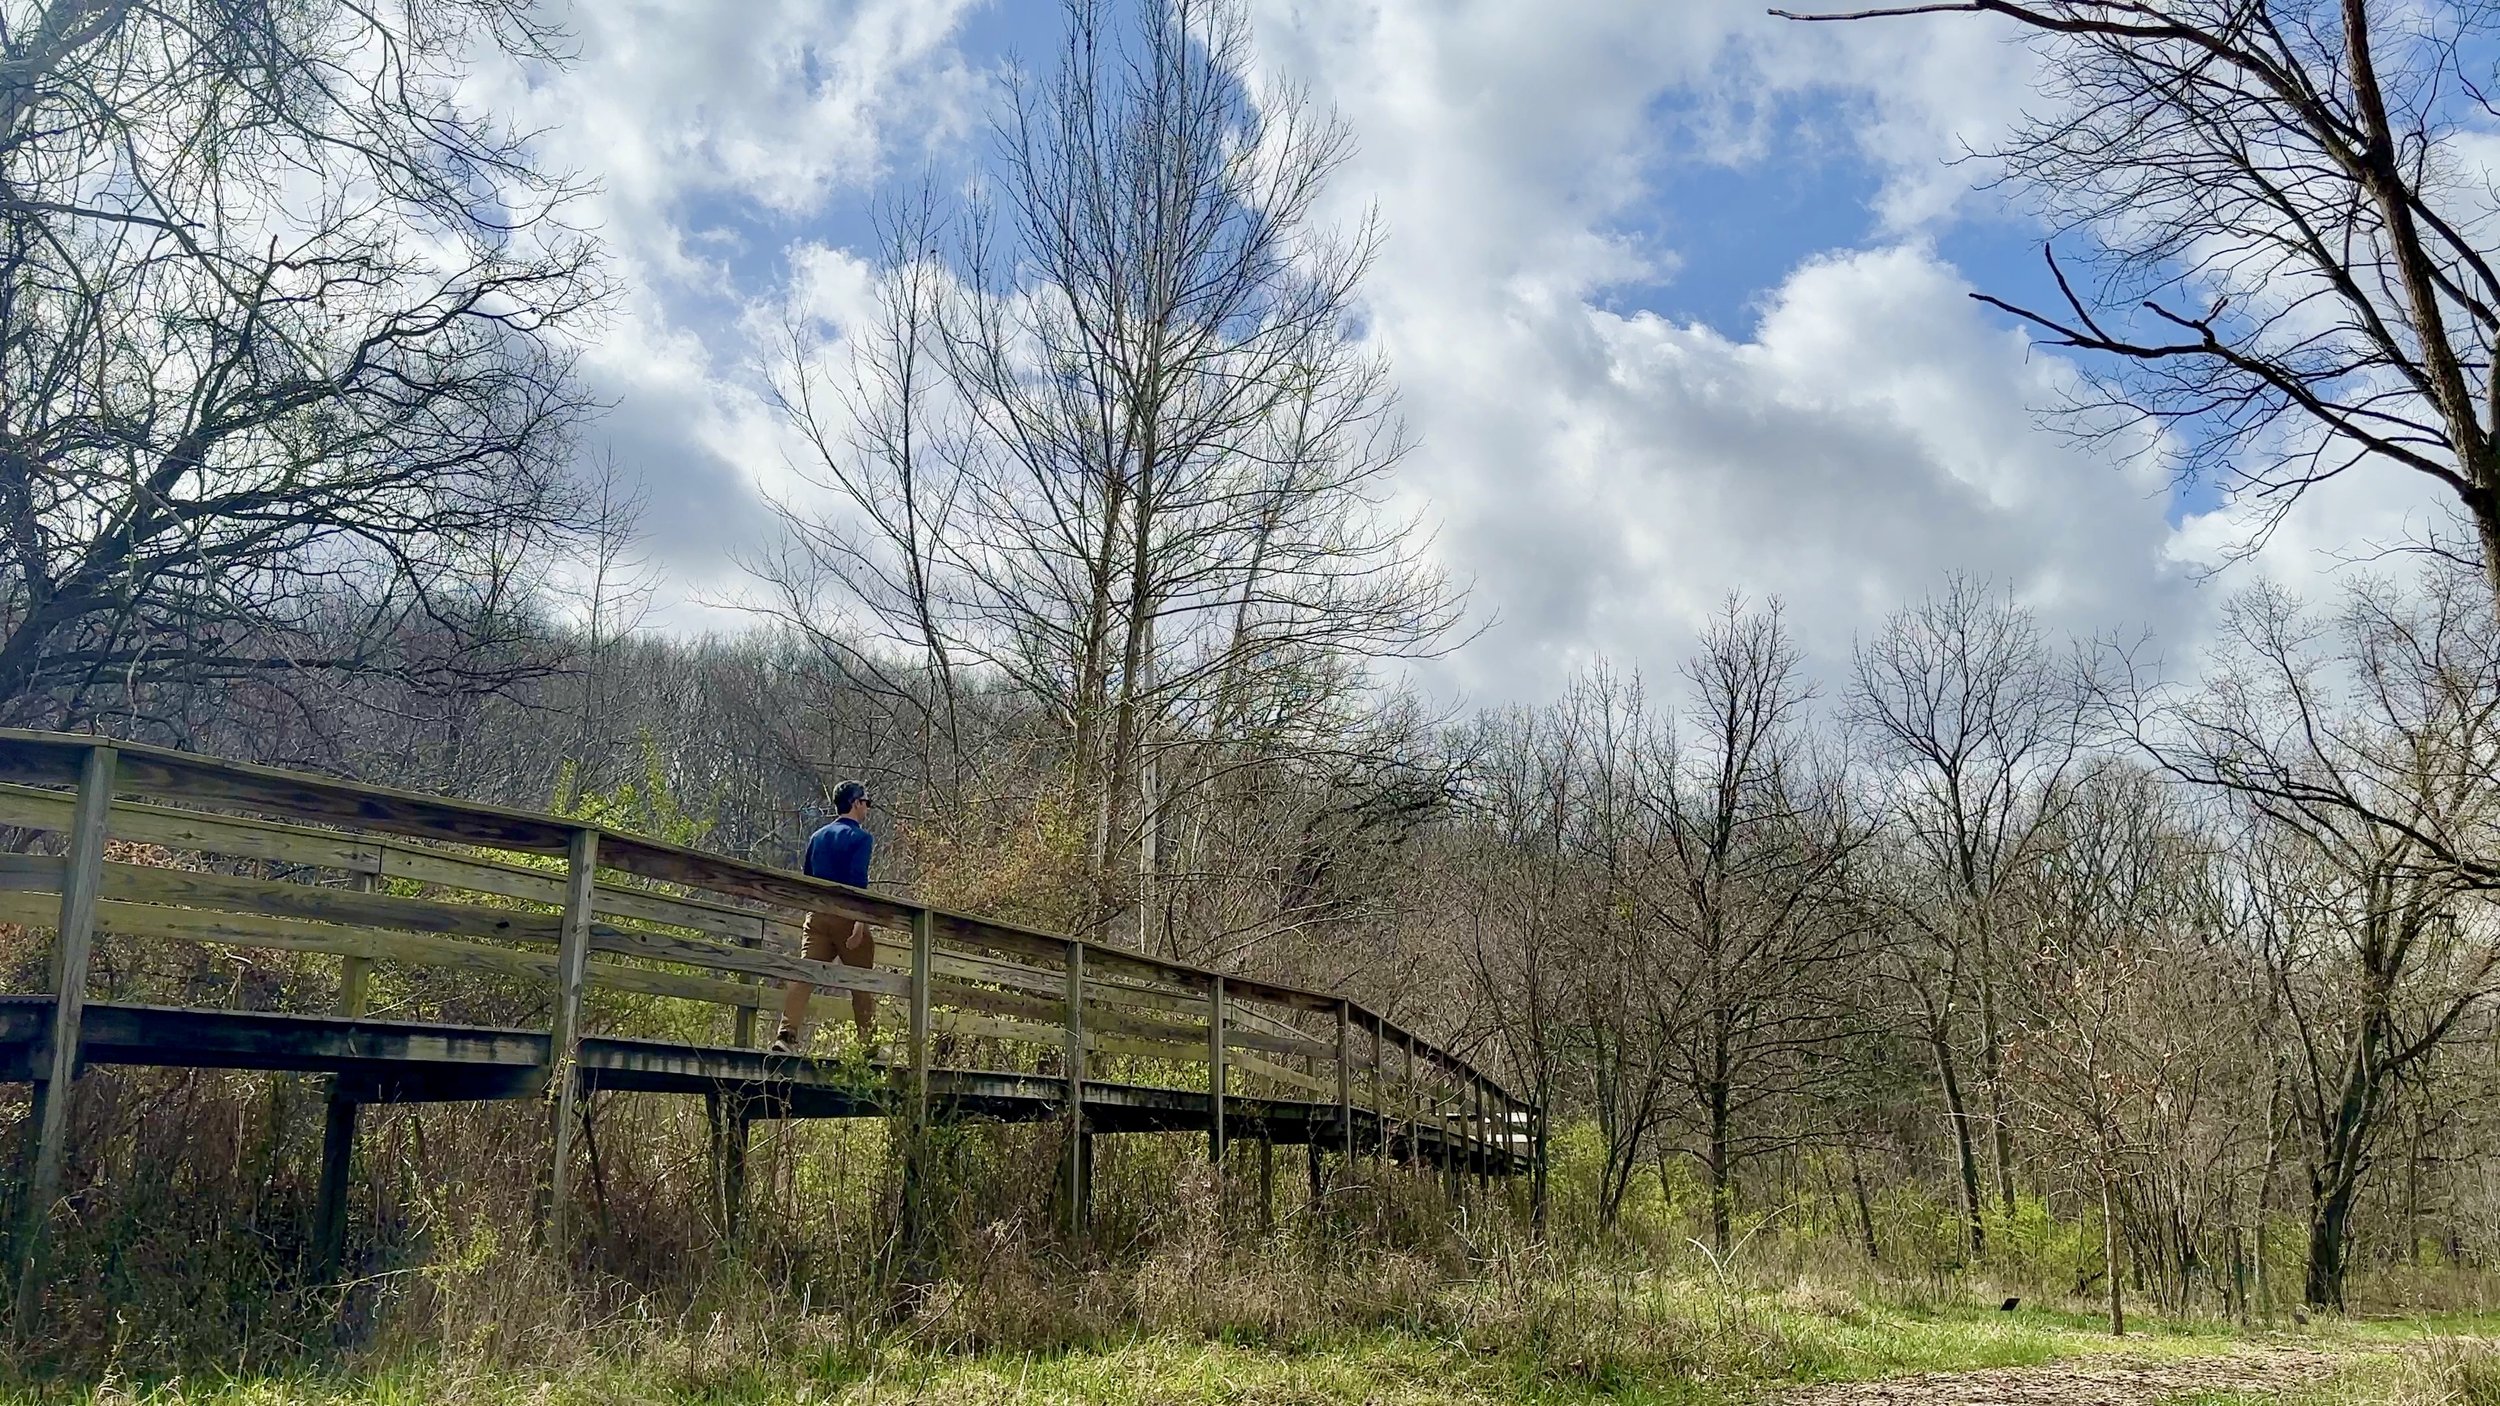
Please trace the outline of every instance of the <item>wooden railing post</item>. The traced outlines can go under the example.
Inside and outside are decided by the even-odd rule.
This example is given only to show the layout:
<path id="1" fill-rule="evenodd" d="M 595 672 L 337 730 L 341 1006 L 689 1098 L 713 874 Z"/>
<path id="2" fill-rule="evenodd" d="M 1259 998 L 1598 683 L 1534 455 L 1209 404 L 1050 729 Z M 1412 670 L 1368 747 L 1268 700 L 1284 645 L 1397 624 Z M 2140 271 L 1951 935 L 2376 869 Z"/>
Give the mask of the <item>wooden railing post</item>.
<path id="1" fill-rule="evenodd" d="M 118 755 L 111 746 L 91 746 L 84 759 L 71 824 L 51 968 L 54 991 L 49 1050 L 38 1067 L 30 1119 L 34 1142 L 16 1241 L 16 1327 L 20 1337 L 30 1336 L 39 1320 L 41 1290 L 53 1203 L 58 1199 L 65 1160 L 70 1103 L 79 1065 L 80 1039 L 105 841 Z"/>
<path id="2" fill-rule="evenodd" d="M 338 1013 L 351 1018 L 365 1015 L 369 1005 L 369 987 L 373 963 L 369 957 L 352 955 L 342 958 Z M 370 846 L 372 869 L 356 873 L 353 888 L 359 892 L 370 892 L 374 890 L 381 875 L 384 860 L 381 845 Z"/>
<path id="3" fill-rule="evenodd" d="M 1387 1106 L 1384 1099 L 1383 1080 L 1384 1047 L 1386 1042 L 1385 1027 L 1375 1015 L 1372 1025 L 1370 1045 L 1370 1103 L 1373 1114 L 1373 1147 L 1374 1175 L 1378 1176 L 1381 1164 L 1387 1153 L 1388 1135 Z"/>
<path id="4" fill-rule="evenodd" d="M 1082 1238 L 1087 1224 L 1089 1191 L 1083 1145 L 1086 1134 L 1084 1103 L 1086 1064 L 1084 1014 L 1085 950 L 1083 942 L 1071 941 L 1067 946 L 1066 963 L 1065 1067 L 1067 1072 L 1066 1197 L 1070 1239 Z"/>
<path id="5" fill-rule="evenodd" d="M 1220 974 L 1211 979 L 1209 997 L 1209 1027 L 1210 1101 L 1209 1158 L 1221 1172 L 1226 1147 L 1225 1108 L 1228 1081 L 1227 1074 L 1225 980 Z"/>
<path id="6" fill-rule="evenodd" d="M 1496 1175 L 1507 1177 L 1509 1170 L 1507 1151 L 1508 1119 L 1508 1100 L 1506 1092 L 1498 1085 L 1488 1081 L 1486 1089 L 1486 1129 L 1488 1168 Z"/>
<path id="7" fill-rule="evenodd" d="M 1410 1165 L 1419 1160 L 1421 1153 L 1419 1140 L 1420 1126 L 1419 1085 L 1416 1065 L 1415 1036 L 1410 1032 L 1405 1034 L 1403 1041 L 1404 1079 L 1405 1088 L 1401 1103 L 1402 1120 L 1405 1125 L 1406 1160 Z"/>
<path id="8" fill-rule="evenodd" d="M 724 1241 L 736 1241 L 742 1220 L 751 1136 L 756 1107 L 752 1094 L 733 1088 L 707 1095 L 707 1111 L 714 1134 L 712 1173 L 719 1228 Z M 732 1009 L 732 1046 L 741 1050 L 752 1050 L 756 1043 L 756 1007 L 742 1003 Z M 741 948 L 753 949 L 764 941 L 763 923 L 759 920 L 754 938 L 741 934 L 735 940 Z M 741 974 L 734 979 L 741 986 L 759 986 L 756 976 Z"/>
<path id="9" fill-rule="evenodd" d="M 1480 1191 L 1489 1191 L 1493 1186 L 1493 1124 L 1485 1120 L 1485 1075 L 1479 1073 L 1467 1083 L 1475 1087 L 1475 1116 L 1471 1130 L 1475 1139 L 1475 1187 Z"/>
<path id="10" fill-rule="evenodd" d="M 1339 1139 L 1342 1164 L 1340 1175 L 1350 1179 L 1353 1154 L 1353 1111 L 1351 1087 L 1351 1002 L 1341 997 L 1337 1004 L 1335 1064 L 1336 1074 L 1336 1094 L 1339 1107 Z"/>
<path id="11" fill-rule="evenodd" d="M 928 1116 L 932 1048 L 931 1027 L 931 995 L 935 913 L 924 906 L 911 913 L 911 955 L 908 1037 L 911 1072 L 910 1113 L 915 1137 L 924 1129 Z"/>
<path id="12" fill-rule="evenodd" d="M 935 1217 L 931 1203 L 934 1154 L 930 1113 L 933 1048 L 931 1006 L 935 911 L 919 906 L 909 916 L 911 949 L 907 1031 L 909 1083 L 904 1102 L 903 1158 L 900 1241 L 902 1282 L 911 1285 L 929 1284 L 936 1272 Z"/>
<path id="13" fill-rule="evenodd" d="M 586 975 L 599 837 L 597 828 L 583 827 L 573 830 L 568 844 L 566 897 L 557 955 L 555 999 L 550 1028 L 548 1088 L 553 1122 L 546 1208 L 547 1245 L 560 1264 L 570 1257 L 568 1230 L 573 1135 L 579 1097 L 577 1070 L 581 1032 L 582 996 Z"/>

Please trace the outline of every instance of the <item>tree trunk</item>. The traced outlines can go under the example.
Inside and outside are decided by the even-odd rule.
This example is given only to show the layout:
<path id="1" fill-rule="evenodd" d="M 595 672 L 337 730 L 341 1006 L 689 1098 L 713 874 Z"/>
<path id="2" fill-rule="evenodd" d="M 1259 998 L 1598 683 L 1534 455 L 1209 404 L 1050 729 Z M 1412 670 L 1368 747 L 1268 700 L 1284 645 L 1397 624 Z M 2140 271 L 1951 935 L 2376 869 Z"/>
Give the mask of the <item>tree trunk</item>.
<path id="1" fill-rule="evenodd" d="M 1122 904 L 1123 879 L 1113 861 L 1129 823 L 1129 807 L 1139 781 L 1139 758 L 1147 703 L 1144 681 L 1151 649 L 1155 600 L 1153 543 L 1156 509 L 1154 500 L 1155 444 L 1151 424 L 1144 431 L 1130 523 L 1130 550 L 1118 687 L 1112 707 L 1112 730 L 1106 779 L 1109 798 L 1104 821 L 1106 858 L 1097 900 L 1097 923 L 1107 923 L 1116 917 Z"/>
<path id="2" fill-rule="evenodd" d="M 2344 1288 L 2350 1212 L 2358 1189 L 2351 1178 L 2340 1178 L 2313 1203 L 2310 1219 L 2308 1259 L 2304 1281 L 2304 1299 L 2314 1309 L 2341 1311 L 2344 1306 Z"/>
<path id="3" fill-rule="evenodd" d="M 2500 491 L 2496 491 L 2489 470 L 2479 473 L 2469 500 L 2482 552 L 2487 585 L 2496 601 L 2500 601 Z"/>
<path id="4" fill-rule="evenodd" d="M 1880 1254 L 1867 1191 L 1856 1147 L 1853 1143 L 1847 1148 L 1853 1191 L 1864 1249 L 1870 1264 L 1880 1263 Z"/>
<path id="5" fill-rule="evenodd" d="M 2010 1122 L 2006 1115 L 2001 1034 L 1993 978 L 1993 945 L 1983 922 L 1979 944 L 1980 968 L 1978 977 L 1981 1021 L 1981 1072 L 1987 1087 L 1990 1125 L 1989 1135 L 1996 1188 L 2002 1212 L 2010 1222 L 2017 1210 Z"/>
<path id="6" fill-rule="evenodd" d="M 2013 1167 L 2014 1157 L 2002 1078 L 1992 1073 L 1989 1077 L 1990 1133 L 1997 1195 L 2002 1213 L 2011 1222 L 2017 1211 L 2017 1193 Z"/>
<path id="7" fill-rule="evenodd" d="M 1969 1127 L 1969 1118 L 1949 1041 L 1941 1024 L 1931 1027 L 1928 1037 L 1947 1107 L 1948 1120 L 1954 1136 L 1969 1246 L 1974 1256 L 1985 1255 L 1985 1234 L 1981 1189 L 1976 1153 Z"/>
<path id="8" fill-rule="evenodd" d="M 2107 1281 L 2109 1325 L 2113 1336 L 2123 1336 L 2125 1331 L 2123 1292 L 2120 1267 L 2120 1245 L 2111 1177 L 2105 1170 L 2101 1177 L 2101 1200 L 2104 1236 L 2105 1277 Z"/>
<path id="9" fill-rule="evenodd" d="M 1723 1256 L 1730 1250 L 1732 1228 L 1729 1091 L 1725 1080 L 1715 1081 L 1709 1092 L 1709 1145 L 1707 1162 L 1712 1240 L 1715 1250 Z"/>

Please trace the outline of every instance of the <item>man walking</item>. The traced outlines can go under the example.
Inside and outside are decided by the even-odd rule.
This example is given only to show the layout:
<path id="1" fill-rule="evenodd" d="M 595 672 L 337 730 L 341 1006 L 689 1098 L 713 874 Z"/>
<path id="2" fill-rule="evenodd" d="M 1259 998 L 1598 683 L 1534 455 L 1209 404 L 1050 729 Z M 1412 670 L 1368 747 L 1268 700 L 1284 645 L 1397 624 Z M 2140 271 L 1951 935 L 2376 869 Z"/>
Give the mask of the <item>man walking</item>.
<path id="1" fill-rule="evenodd" d="M 844 780 L 835 791 L 836 819 L 816 831 L 807 843 L 803 868 L 807 876 L 865 889 L 874 840 L 864 823 L 871 805 L 862 782 Z M 810 913 L 805 922 L 802 955 L 811 960 L 871 968 L 874 963 L 874 944 L 868 925 L 822 911 Z M 815 988 L 810 983 L 794 980 L 787 985 L 778 1032 L 771 1047 L 774 1053 L 794 1053 L 806 1048 L 809 1004 Z M 874 1050 L 874 996 L 867 991 L 852 991 L 853 1013 L 863 1048 Z"/>

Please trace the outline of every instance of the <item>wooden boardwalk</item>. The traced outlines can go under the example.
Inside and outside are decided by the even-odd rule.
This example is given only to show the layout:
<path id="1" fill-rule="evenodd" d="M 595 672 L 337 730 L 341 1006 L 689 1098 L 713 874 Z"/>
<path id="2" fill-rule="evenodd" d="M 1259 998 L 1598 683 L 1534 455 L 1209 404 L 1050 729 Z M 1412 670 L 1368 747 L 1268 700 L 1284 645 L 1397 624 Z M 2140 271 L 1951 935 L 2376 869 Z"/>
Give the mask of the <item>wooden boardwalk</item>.
<path id="1" fill-rule="evenodd" d="M 69 1135 L 65 1091 L 88 1067 L 119 1064 L 292 1071 L 330 1077 L 315 1247 L 325 1267 L 337 1263 L 360 1106 L 376 1103 L 534 1098 L 547 1101 L 550 1234 L 563 1244 L 578 1100 L 592 1090 L 703 1097 L 713 1119 L 718 1177 L 735 1220 L 748 1124 L 758 1118 L 862 1116 L 1064 1123 L 1070 1214 L 1082 1217 L 1095 1134 L 1201 1132 L 1219 1162 L 1233 1139 L 1308 1146 L 1311 1158 L 1386 1155 L 1481 1179 L 1529 1171 L 1543 1157 L 1542 1113 L 1470 1064 L 1350 1000 L 927 907 L 557 817 L 358 785 L 105 739 L 0 731 L 0 922 L 53 933 L 46 988 L 0 995 L 0 1081 L 31 1081 L 34 1095 L 15 1239 L 21 1321 L 34 1305 Z M 183 943 L 290 951 L 335 977 L 320 1010 L 281 1012 L 180 1006 L 146 990 L 96 990 L 98 945 Z M 758 1010 L 772 1017 L 787 979 L 876 995 L 891 1061 L 867 1066 L 760 1051 Z M 796 955 L 798 924 L 816 910 L 880 928 L 878 966 L 816 963 Z M 462 1019 L 440 976 L 449 971 L 480 1008 L 544 1010 L 544 1023 L 521 1029 Z M 381 1018 L 415 1000 L 419 973 L 436 1020 Z M 848 1025 L 848 1000 L 818 997 L 818 1023 Z M 701 1024 L 716 1040 L 636 1038 Z"/>

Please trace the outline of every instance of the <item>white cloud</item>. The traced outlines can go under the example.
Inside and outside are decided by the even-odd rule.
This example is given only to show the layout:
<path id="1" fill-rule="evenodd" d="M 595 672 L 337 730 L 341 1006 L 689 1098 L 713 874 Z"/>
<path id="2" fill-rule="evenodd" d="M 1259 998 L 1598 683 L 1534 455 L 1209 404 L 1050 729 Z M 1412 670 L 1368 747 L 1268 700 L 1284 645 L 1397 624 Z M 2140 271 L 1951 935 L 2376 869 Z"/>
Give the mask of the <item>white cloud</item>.
<path id="1" fill-rule="evenodd" d="M 1504 622 L 1435 676 L 1487 701 L 1549 697 L 1562 670 L 1601 653 L 1663 673 L 1726 591 L 1780 595 L 1826 674 L 1843 665 L 1852 637 L 1956 568 L 2005 581 L 2060 628 L 2083 632 L 2150 624 L 2192 638 L 2220 592 L 2196 581 L 2235 522 L 2227 511 L 2169 527 L 2157 470 L 2072 444 L 2035 421 L 2073 372 L 1969 301 L 1963 279 L 1924 240 L 1978 207 L 1951 156 L 2002 131 L 2030 95 L 2030 56 L 1999 27 L 1961 20 L 1809 27 L 1766 18 L 1759 0 L 1684 0 L 1665 6 L 1490 0 L 1252 0 L 1258 62 L 1347 118 L 1359 148 L 1335 187 L 1341 221 L 1377 206 L 1385 238 L 1366 308 L 1422 441 L 1401 490 L 1431 500 L 1441 556 Z M 699 0 L 629 0 L 579 12 L 582 63 L 531 87 L 514 74 L 492 100 L 523 122 L 551 123 L 550 157 L 603 179 L 596 210 L 632 288 L 617 329 L 589 352 L 593 383 L 619 404 L 600 436 L 653 484 L 654 549 L 686 592 L 720 593 L 736 580 L 727 552 L 766 529 L 760 493 L 782 485 L 787 437 L 759 396 L 760 335 L 785 305 L 841 328 L 865 312 L 874 270 L 858 251 L 789 235 L 787 251 L 743 249 L 756 227 L 866 199 L 870 183 L 932 150 L 960 160 L 984 113 L 981 68 L 954 47 L 967 0 L 756 4 L 731 25 Z M 1757 321 L 1743 330 L 1607 310 L 1610 289 L 1657 278 L 1677 256 L 1629 232 L 1664 161 L 1768 168 L 1796 159 L 1801 141 L 1870 165 L 1883 179 L 1867 221 L 1878 246 L 1827 252 L 1752 295 Z M 2334 486 L 2282 531 L 2260 568 L 2297 579 L 2352 535 L 2360 491 Z M 1801 129 L 1800 111 L 1838 118 Z"/>
<path id="2" fill-rule="evenodd" d="M 2175 609 L 2192 588 L 2164 554 L 2163 485 L 2147 468 L 2108 464 L 2039 429 L 2032 415 L 2067 371 L 1978 313 L 1956 273 L 1914 244 L 1837 254 L 1808 264 L 1764 296 L 1760 323 L 1746 340 L 1646 314 L 1621 317 L 1599 306 L 1608 284 L 1639 272 L 1639 257 L 1606 231 L 1638 199 L 1668 95 L 1701 112 L 1847 75 L 1895 72 L 1914 100 L 1861 95 L 1876 157 L 1900 156 L 1887 209 L 1939 218 L 1951 207 L 1914 137 L 1999 121 L 1997 79 L 1946 92 L 1995 34 L 1935 45 L 1877 25 L 1836 33 L 1767 19 L 1751 2 L 1649 8 L 1448 6 L 1383 2 L 1332 9 L 1325 23 L 1283 5 L 1262 12 L 1262 53 L 1339 107 L 1362 151 L 1342 183 L 1352 199 L 1377 199 L 1386 243 L 1367 295 L 1423 445 L 1408 471 L 1443 519 L 1442 552 L 1505 622 L 1453 663 L 1447 678 L 1488 699 L 1544 697 L 1562 671 L 1599 653 L 1663 672 L 1727 591 L 1780 595 L 1827 670 L 1845 660 L 1852 636 L 1958 567 L 2006 581 L 2060 624 L 2087 631 Z"/>
<path id="3" fill-rule="evenodd" d="M 1841 667 L 1854 636 L 1958 569 L 2005 583 L 2057 627 L 2087 634 L 2137 621 L 2178 618 L 2194 601 L 2189 574 L 2168 561 L 2159 470 L 2090 454 L 2036 428 L 2028 407 L 2055 396 L 2071 372 L 1978 315 L 1954 272 L 1913 247 L 1838 255 L 1803 267 L 1773 294 L 1752 336 L 1739 341 L 1699 326 L 1578 309 L 1558 314 L 1603 374 L 1574 374 L 1573 361 L 1538 357 L 1530 338 L 1510 339 L 1517 355 L 1498 359 L 1503 384 L 1541 389 L 1539 418 L 1554 428 L 1496 459 L 1447 446 L 1495 442 L 1517 397 L 1425 354 L 1426 334 L 1400 355 L 1410 385 L 1430 377 L 1442 451 L 1427 456 L 1456 552 L 1476 565 L 1496 601 L 1532 603 L 1467 664 L 1463 679 L 1478 691 L 1535 697 L 1561 668 L 1596 653 L 1664 670 L 1725 592 L 1781 596 L 1824 673 Z"/>
<path id="4" fill-rule="evenodd" d="M 623 473 L 645 486 L 650 555 L 670 574 L 663 619 L 710 623 L 688 600 L 729 595 L 739 584 L 733 555 L 771 528 L 762 493 L 783 484 L 784 432 L 763 400 L 750 304 L 778 301 L 779 247 L 749 248 L 755 231 L 797 228 L 841 202 L 863 203 L 875 182 L 962 140 L 980 116 L 985 79 L 953 44 L 973 0 L 739 0 L 579 0 L 558 16 L 573 37 L 574 62 L 550 73 L 481 55 L 466 97 L 519 128 L 537 130 L 541 164 L 597 183 L 572 217 L 598 230 L 621 290 L 612 319 L 583 351 L 588 388 L 615 407 L 584 440 L 588 459 L 613 455 Z"/>
<path id="5" fill-rule="evenodd" d="M 579 58 L 561 71 L 524 73 L 490 64 L 480 77 L 492 108 L 545 131 L 542 147 L 551 164 L 590 173 L 602 187 L 594 206 L 611 242 L 670 277 L 689 277 L 707 259 L 701 246 L 716 236 L 700 204 L 731 200 L 788 216 L 810 213 L 839 192 L 859 190 L 902 154 L 960 139 L 975 119 L 984 82 L 951 43 L 973 0 L 744 0 L 729 8 L 706 0 L 580 0 L 564 15 Z"/>

